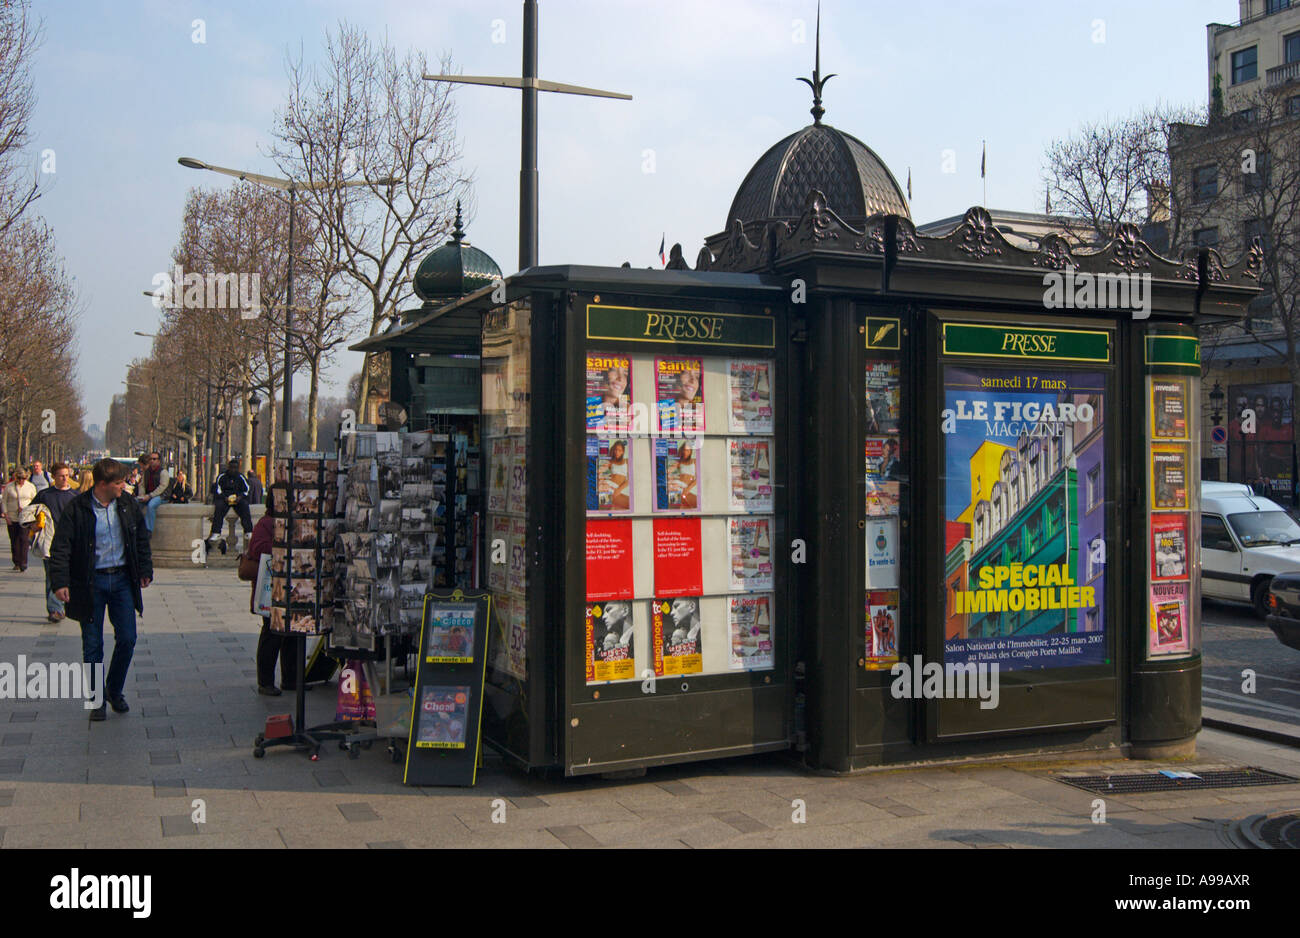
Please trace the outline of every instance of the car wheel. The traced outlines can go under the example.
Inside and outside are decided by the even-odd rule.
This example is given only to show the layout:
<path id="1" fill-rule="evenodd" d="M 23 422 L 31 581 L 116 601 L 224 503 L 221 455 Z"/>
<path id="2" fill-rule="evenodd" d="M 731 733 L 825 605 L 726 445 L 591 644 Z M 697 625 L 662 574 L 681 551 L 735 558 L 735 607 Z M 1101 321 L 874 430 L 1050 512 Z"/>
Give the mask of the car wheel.
<path id="1" fill-rule="evenodd" d="M 1252 590 L 1252 602 L 1257 615 L 1261 618 L 1265 618 L 1270 614 L 1269 601 L 1269 589 L 1272 581 L 1272 577 L 1264 577 L 1256 582 Z"/>

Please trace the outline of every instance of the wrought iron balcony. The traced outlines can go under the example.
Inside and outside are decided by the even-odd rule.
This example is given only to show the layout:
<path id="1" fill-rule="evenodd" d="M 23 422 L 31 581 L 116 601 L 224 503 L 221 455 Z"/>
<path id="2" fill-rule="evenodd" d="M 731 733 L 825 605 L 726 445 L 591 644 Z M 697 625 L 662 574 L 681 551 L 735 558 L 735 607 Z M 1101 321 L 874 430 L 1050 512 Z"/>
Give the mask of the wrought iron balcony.
<path id="1" fill-rule="evenodd" d="M 1268 69 L 1266 73 L 1267 87 L 1272 88 L 1293 82 L 1300 81 L 1300 60 L 1280 66 Z"/>

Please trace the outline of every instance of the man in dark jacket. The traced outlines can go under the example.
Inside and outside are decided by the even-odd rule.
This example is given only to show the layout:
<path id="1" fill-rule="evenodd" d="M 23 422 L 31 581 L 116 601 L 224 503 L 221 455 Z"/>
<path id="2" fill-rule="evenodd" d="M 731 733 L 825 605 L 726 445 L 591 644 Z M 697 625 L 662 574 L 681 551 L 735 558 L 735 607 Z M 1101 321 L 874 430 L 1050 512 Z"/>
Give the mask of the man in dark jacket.
<path id="1" fill-rule="evenodd" d="M 209 543 L 221 537 L 221 532 L 227 512 L 234 509 L 240 521 L 244 538 L 250 535 L 253 527 L 249 504 L 250 488 L 247 478 L 240 473 L 239 460 L 231 458 L 226 469 L 214 482 L 213 491 L 214 511 Z M 222 554 L 226 553 L 226 542 L 223 537 L 218 543 Z M 242 537 L 236 551 L 242 551 Z"/>
<path id="2" fill-rule="evenodd" d="M 94 486 L 67 505 L 57 523 L 51 548 L 50 579 L 56 596 L 65 604 L 67 616 L 81 623 L 84 662 L 103 665 L 103 624 L 106 611 L 114 629 L 115 645 L 103 690 L 115 713 L 124 713 L 129 710 L 123 691 L 136 640 L 136 612 L 143 613 L 142 590 L 150 585 L 153 575 L 150 540 L 140 507 L 134 498 L 123 495 L 126 467 L 107 457 L 93 466 Z M 106 720 L 105 703 L 90 711 L 90 721 Z"/>
<path id="3" fill-rule="evenodd" d="M 39 491 L 32 503 L 44 505 L 50 513 L 50 519 L 56 528 L 63 511 L 78 495 L 78 491 L 70 485 L 70 468 L 61 461 L 53 464 L 51 468 L 52 480 L 50 486 Z M 58 622 L 65 617 L 64 605 L 54 594 L 51 582 L 51 567 L 48 557 L 44 562 L 46 585 L 47 617 L 50 622 Z"/>

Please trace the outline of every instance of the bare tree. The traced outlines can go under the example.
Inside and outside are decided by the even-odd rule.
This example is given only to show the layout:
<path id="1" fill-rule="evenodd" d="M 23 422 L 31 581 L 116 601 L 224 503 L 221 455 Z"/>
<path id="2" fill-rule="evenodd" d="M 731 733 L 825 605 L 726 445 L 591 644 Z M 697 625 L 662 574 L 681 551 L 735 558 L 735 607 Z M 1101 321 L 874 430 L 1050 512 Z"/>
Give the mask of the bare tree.
<path id="1" fill-rule="evenodd" d="M 1182 204 L 1183 192 L 1172 185 L 1169 158 L 1170 137 L 1176 124 L 1191 122 L 1202 117 L 1202 111 L 1159 105 L 1114 122 L 1088 122 L 1070 137 L 1053 141 L 1046 151 L 1043 180 L 1048 197 L 1056 211 L 1082 219 L 1092 241 L 1101 244 L 1110 240 L 1117 225 L 1122 223 L 1143 224 L 1149 215 L 1166 216 L 1169 224 L 1169 244 L 1179 244 L 1192 207 Z M 1167 198 L 1168 204 L 1151 205 L 1153 197 L 1158 202 Z"/>
<path id="2" fill-rule="evenodd" d="M 286 65 L 290 87 L 286 105 L 278 114 L 272 154 L 284 175 L 307 186 L 300 193 L 320 231 L 333 239 L 320 256 L 333 258 L 369 313 L 369 335 L 375 335 L 409 297 L 415 266 L 450 230 L 456 196 L 464 198 L 471 179 L 459 170 L 460 153 L 455 130 L 455 110 L 448 86 L 422 80 L 427 68 L 424 54 L 411 50 L 400 56 L 388 39 L 374 44 L 361 28 L 341 21 L 336 32 L 326 35 L 324 62 L 318 67 L 303 66 L 301 58 Z M 397 184 L 342 188 L 337 184 L 353 178 L 376 179 L 394 178 Z M 363 368 L 360 407 L 364 407 L 368 392 L 368 370 Z M 444 57 L 440 68 L 449 72 L 452 63 Z"/>
<path id="3" fill-rule="evenodd" d="M 34 171 L 29 178 L 24 170 L 20 157 L 28 138 L 28 127 L 36 102 L 31 70 L 31 61 L 42 40 L 42 26 L 32 15 L 29 0 L 3 0 L 0 4 L 0 234 L 6 232 L 38 196 L 37 175 Z"/>

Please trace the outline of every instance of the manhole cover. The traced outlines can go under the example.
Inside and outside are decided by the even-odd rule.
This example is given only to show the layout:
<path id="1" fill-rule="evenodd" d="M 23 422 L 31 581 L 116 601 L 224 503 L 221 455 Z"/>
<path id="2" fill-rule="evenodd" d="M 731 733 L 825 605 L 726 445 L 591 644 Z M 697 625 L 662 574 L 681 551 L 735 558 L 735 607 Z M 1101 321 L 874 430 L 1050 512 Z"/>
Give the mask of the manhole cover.
<path id="1" fill-rule="evenodd" d="M 1236 822 L 1229 830 L 1229 839 L 1235 846 L 1260 849 L 1300 849 L 1300 814 L 1293 808 L 1271 815 L 1256 814 Z"/>
<path id="2" fill-rule="evenodd" d="M 1157 772 L 1080 776 L 1056 775 L 1058 781 L 1093 793 L 1104 794 L 1121 794 L 1247 787 L 1298 783 L 1300 779 L 1254 767 L 1236 769 L 1207 771 L 1191 774 L 1196 777 L 1173 777 Z"/>

